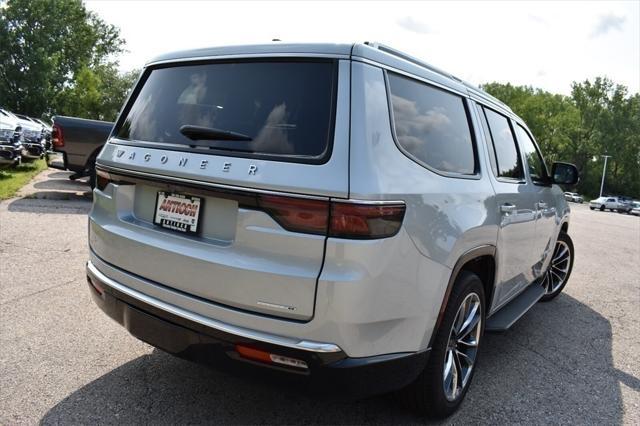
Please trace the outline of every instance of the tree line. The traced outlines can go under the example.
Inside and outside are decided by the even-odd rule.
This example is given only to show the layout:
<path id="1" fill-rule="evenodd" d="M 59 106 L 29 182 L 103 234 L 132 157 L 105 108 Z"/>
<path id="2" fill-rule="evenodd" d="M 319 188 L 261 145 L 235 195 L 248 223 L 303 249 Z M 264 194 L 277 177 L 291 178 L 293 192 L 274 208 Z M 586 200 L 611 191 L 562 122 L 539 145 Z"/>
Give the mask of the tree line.
<path id="1" fill-rule="evenodd" d="M 86 9 L 81 0 L 10 0 L 0 6 L 0 105 L 13 111 L 37 117 L 67 115 L 113 121 L 140 71 L 119 72 L 117 58 L 124 50 L 125 42 L 117 28 Z M 526 121 L 541 147 L 547 161 L 568 161 L 576 164 L 582 175 L 577 190 L 592 198 L 599 193 L 603 161 L 601 155 L 610 155 L 604 193 L 640 197 L 640 95 L 628 93 L 627 88 L 601 77 L 573 84 L 570 96 L 554 94 L 528 86 L 514 86 L 510 84 L 490 83 L 483 85 L 484 89 L 507 104 Z"/>
<path id="2" fill-rule="evenodd" d="M 514 86 L 510 84 L 493 83 L 483 84 L 483 89 L 505 103 L 525 121 L 538 142 L 547 162 L 566 161 L 575 164 L 579 170 L 581 179 L 576 190 L 592 198 L 599 194 L 605 155 L 611 156 L 608 161 L 603 194 L 624 195 L 640 198 L 640 94 L 630 94 L 625 86 L 612 82 L 609 78 L 597 77 L 594 81 L 573 82 L 570 96 L 554 94 L 528 86 Z"/>
<path id="3" fill-rule="evenodd" d="M 115 119 L 128 92 L 140 72 L 136 71 L 119 73 L 117 56 L 124 51 L 125 41 L 121 36 L 118 28 L 105 22 L 95 14 L 87 10 L 81 0 L 10 0 L 0 6 L 0 105 L 12 111 L 35 117 L 49 117 L 55 115 L 68 115 L 110 121 Z"/>

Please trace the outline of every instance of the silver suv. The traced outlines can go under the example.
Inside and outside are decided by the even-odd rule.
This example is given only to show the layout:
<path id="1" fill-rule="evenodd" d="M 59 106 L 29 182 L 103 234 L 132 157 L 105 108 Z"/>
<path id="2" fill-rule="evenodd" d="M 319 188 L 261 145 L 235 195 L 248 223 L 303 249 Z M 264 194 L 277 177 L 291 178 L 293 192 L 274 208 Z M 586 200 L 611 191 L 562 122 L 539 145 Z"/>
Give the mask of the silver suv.
<path id="1" fill-rule="evenodd" d="M 562 290 L 570 274 L 574 256 L 568 230 L 569 208 L 558 184 L 575 185 L 578 171 L 567 163 L 554 163 L 550 175 L 527 125 L 504 104 L 447 73 L 386 46 L 374 44 L 278 44 L 215 48 L 167 54 L 147 64 L 97 161 L 97 183 L 89 224 L 90 260 L 86 268 L 95 303 L 138 338 L 178 356 L 218 365 L 272 371 L 323 390 L 361 395 L 399 390 L 417 411 L 435 417 L 448 416 L 458 407 L 469 387 L 485 331 L 506 330 L 539 300 L 551 300 Z"/>

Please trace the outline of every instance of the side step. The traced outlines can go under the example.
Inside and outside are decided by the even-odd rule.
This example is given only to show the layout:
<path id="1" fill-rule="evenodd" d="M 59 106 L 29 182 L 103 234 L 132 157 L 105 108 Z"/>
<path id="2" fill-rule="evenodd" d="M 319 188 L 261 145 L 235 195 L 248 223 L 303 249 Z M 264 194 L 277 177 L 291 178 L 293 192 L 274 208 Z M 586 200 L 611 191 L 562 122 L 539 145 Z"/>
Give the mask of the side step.
<path id="1" fill-rule="evenodd" d="M 535 304 L 545 295 L 545 288 L 539 282 L 535 282 L 519 295 L 486 320 L 485 331 L 492 332 L 499 332 L 507 330 L 519 319 Z"/>

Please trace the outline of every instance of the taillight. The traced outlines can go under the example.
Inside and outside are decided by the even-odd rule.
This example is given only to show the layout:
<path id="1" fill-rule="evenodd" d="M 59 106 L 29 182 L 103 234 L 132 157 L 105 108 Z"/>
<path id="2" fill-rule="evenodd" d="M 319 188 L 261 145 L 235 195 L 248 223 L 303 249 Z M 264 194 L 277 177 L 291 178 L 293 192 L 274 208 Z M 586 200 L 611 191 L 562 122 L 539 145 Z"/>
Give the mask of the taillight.
<path id="1" fill-rule="evenodd" d="M 395 235 L 399 230 L 403 220 L 406 206 L 402 203 L 392 204 L 368 204 L 346 203 L 334 202 L 331 206 L 331 222 L 329 232 L 330 237 L 353 239 L 373 239 L 389 237 Z"/>
<path id="2" fill-rule="evenodd" d="M 129 185 L 133 184 L 133 183 L 122 180 L 119 176 L 115 175 L 115 176 L 107 172 L 102 170 L 96 169 L 96 188 L 103 191 L 109 183 L 116 183 L 120 185 Z"/>
<path id="3" fill-rule="evenodd" d="M 101 170 L 96 170 L 96 188 L 100 190 L 104 190 L 108 183 L 111 181 L 108 173 Z"/>
<path id="4" fill-rule="evenodd" d="M 258 206 L 263 210 L 270 214 L 282 227 L 290 231 L 322 235 L 326 235 L 328 222 L 329 208 L 329 201 L 277 196 L 263 195 L 258 196 Z"/>
<path id="5" fill-rule="evenodd" d="M 55 122 L 52 129 L 52 143 L 54 147 L 59 148 L 64 147 L 64 140 L 62 128 L 57 124 Z"/>
<path id="6" fill-rule="evenodd" d="M 405 205 L 401 203 L 384 204 L 348 203 L 333 201 L 316 200 L 266 195 L 259 195 L 258 200 L 258 206 L 272 216 L 281 226 L 289 231 L 325 235 L 338 238 L 359 239 L 373 239 L 390 237 L 396 234 L 401 226 L 405 211 Z"/>

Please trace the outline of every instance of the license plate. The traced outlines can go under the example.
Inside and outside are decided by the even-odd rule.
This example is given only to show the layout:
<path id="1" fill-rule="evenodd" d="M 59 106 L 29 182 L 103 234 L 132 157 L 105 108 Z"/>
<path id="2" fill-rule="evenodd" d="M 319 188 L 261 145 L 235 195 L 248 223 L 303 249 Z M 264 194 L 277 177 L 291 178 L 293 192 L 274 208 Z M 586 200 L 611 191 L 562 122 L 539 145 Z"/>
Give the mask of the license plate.
<path id="1" fill-rule="evenodd" d="M 189 196 L 175 193 L 168 193 L 161 191 L 157 194 L 156 208 L 154 219 L 154 223 L 162 227 L 183 233 L 192 234 L 196 234 L 198 230 L 199 216 L 202 205 L 202 201 L 200 197 Z"/>

